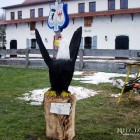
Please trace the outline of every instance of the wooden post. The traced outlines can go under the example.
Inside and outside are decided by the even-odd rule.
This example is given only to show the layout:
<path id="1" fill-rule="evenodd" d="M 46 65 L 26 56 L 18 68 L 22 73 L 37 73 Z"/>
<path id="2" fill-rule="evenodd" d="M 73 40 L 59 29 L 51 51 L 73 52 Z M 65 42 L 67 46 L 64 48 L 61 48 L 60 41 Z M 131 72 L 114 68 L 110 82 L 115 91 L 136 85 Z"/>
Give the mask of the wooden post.
<path id="1" fill-rule="evenodd" d="M 81 71 L 83 69 L 84 65 L 83 59 L 84 51 L 85 50 L 81 49 L 79 51 L 79 70 Z"/>
<path id="2" fill-rule="evenodd" d="M 60 39 L 57 37 L 60 35 L 61 31 L 59 29 L 59 31 L 55 33 L 55 40 L 56 40 Z M 56 2 L 61 2 L 61 0 L 56 0 Z"/>
<path id="3" fill-rule="evenodd" d="M 29 49 L 28 47 L 25 51 L 26 61 L 26 68 L 28 68 L 29 64 Z"/>
<path id="4" fill-rule="evenodd" d="M 26 49 L 25 50 L 26 62 L 25 63 L 27 69 L 29 65 L 29 53 L 30 49 L 29 49 L 31 46 L 31 40 L 27 38 L 26 41 Z"/>
<path id="5" fill-rule="evenodd" d="M 75 95 L 72 95 L 68 97 L 63 98 L 61 97 L 52 97 L 45 94 L 44 97 L 44 107 L 45 113 L 46 129 L 46 136 L 49 138 L 60 140 L 72 140 L 75 135 L 75 113 L 76 99 Z M 61 115 L 50 113 L 51 103 L 71 103 L 71 110 L 69 115 Z"/>
<path id="6" fill-rule="evenodd" d="M 61 31 L 60 30 L 59 31 L 55 33 L 54 43 L 55 42 L 55 40 L 59 40 L 59 37 L 58 36 L 61 35 Z M 56 56 L 55 53 L 53 53 L 53 58 L 56 58 Z M 61 0 L 56 0 L 56 2 L 61 2 Z M 58 48 L 56 48 L 56 46 L 54 47 L 54 49 L 58 50 Z M 54 44 L 55 44 L 55 43 Z M 57 47 L 58 47 L 58 46 Z"/>

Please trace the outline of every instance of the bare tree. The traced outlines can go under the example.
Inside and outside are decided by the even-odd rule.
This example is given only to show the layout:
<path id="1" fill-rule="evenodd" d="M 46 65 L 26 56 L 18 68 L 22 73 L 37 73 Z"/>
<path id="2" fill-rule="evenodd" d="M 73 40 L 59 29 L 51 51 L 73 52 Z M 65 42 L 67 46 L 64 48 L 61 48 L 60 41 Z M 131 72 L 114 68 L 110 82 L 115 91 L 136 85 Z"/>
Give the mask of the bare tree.
<path id="1" fill-rule="evenodd" d="M 3 11 L 0 15 L 0 21 L 3 20 L 5 20 L 5 13 Z"/>

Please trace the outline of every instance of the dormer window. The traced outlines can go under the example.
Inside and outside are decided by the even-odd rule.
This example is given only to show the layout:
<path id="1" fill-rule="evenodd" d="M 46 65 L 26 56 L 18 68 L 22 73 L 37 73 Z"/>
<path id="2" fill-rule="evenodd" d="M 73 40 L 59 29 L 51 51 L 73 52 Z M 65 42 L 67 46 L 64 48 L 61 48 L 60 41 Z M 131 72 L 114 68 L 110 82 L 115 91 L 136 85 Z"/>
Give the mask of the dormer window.
<path id="1" fill-rule="evenodd" d="M 35 18 L 35 9 L 31 9 L 30 12 L 30 18 Z"/>
<path id="2" fill-rule="evenodd" d="M 96 10 L 96 2 L 90 2 L 89 5 L 89 12 L 95 12 Z"/>
<path id="3" fill-rule="evenodd" d="M 11 20 L 14 20 L 15 18 L 15 12 L 11 12 Z"/>
<path id="4" fill-rule="evenodd" d="M 81 13 L 85 12 L 85 3 L 79 3 L 78 8 L 79 13 Z"/>
<path id="5" fill-rule="evenodd" d="M 115 0 L 108 0 L 108 10 L 115 10 Z"/>
<path id="6" fill-rule="evenodd" d="M 43 8 L 39 8 L 38 11 L 38 17 L 43 17 Z"/>
<path id="7" fill-rule="evenodd" d="M 18 11 L 18 19 L 22 19 L 22 11 Z"/>
<path id="8" fill-rule="evenodd" d="M 120 0 L 120 9 L 128 9 L 128 0 Z"/>

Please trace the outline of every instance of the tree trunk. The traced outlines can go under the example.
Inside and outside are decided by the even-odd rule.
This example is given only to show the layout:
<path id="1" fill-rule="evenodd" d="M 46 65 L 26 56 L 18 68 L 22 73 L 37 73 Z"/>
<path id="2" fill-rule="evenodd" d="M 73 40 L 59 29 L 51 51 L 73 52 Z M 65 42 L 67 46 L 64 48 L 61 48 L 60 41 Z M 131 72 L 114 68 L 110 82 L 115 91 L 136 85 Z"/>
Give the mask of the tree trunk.
<path id="1" fill-rule="evenodd" d="M 64 98 L 48 96 L 45 93 L 44 100 L 44 106 L 46 126 L 46 136 L 49 138 L 60 140 L 72 140 L 75 135 L 75 113 L 76 99 L 75 95 L 72 95 L 69 97 Z M 52 103 L 71 103 L 71 110 L 69 115 L 61 115 L 50 113 L 51 102 Z"/>

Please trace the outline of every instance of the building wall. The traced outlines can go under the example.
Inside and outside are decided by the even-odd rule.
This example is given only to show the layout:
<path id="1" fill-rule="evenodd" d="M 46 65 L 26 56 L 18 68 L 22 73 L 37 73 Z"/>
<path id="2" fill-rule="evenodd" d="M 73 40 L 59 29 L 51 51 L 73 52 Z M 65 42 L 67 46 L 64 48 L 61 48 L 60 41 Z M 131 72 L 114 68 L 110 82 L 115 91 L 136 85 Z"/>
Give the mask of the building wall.
<path id="1" fill-rule="evenodd" d="M 98 17 L 94 18 L 93 23 L 93 29 L 92 27 L 93 36 L 96 35 L 97 35 L 98 39 L 97 40 L 97 48 L 100 49 L 115 49 L 115 40 L 117 36 L 126 35 L 124 36 L 129 36 L 129 49 L 138 49 L 139 43 L 139 35 L 138 35 L 140 31 L 139 25 L 140 23 L 140 13 L 139 15 L 135 15 L 134 19 L 132 22 L 131 15 L 117 15 L 113 17 L 112 21 L 111 23 L 110 18 L 109 16 L 103 17 Z M 107 41 L 105 40 L 105 36 L 107 36 Z"/>
<path id="2" fill-rule="evenodd" d="M 8 24 L 6 32 L 7 38 L 6 37 L 7 41 L 7 46 L 8 50 L 10 47 L 10 41 L 13 40 L 17 40 L 17 45 L 18 49 L 25 49 L 26 47 L 26 40 L 28 39 L 32 40 L 30 39 L 35 39 L 35 31 L 30 31 L 30 27 L 29 27 L 28 23 L 21 23 L 23 24 L 19 24 L 18 23 L 17 28 L 15 24 L 9 25 Z M 45 45 L 49 50 L 49 48 L 51 49 L 53 48 L 52 43 L 53 45 L 53 35 L 54 35 L 52 30 L 49 29 L 46 22 L 43 23 L 43 27 L 42 28 L 42 24 L 41 22 L 37 22 L 36 24 L 36 28 L 38 29 L 40 33 L 42 38 L 43 38 L 43 41 Z M 45 38 L 47 38 L 48 42 L 45 41 Z"/>
<path id="3" fill-rule="evenodd" d="M 70 41 L 73 33 L 78 27 L 82 26 L 83 28 L 83 32 L 82 36 L 83 38 L 88 36 L 90 37 L 97 36 L 97 49 L 115 49 L 115 41 L 116 37 L 122 35 L 129 36 L 129 49 L 139 49 L 139 42 L 140 36 L 139 38 L 140 29 L 139 24 L 140 26 L 140 14 L 134 14 L 133 21 L 131 16 L 132 15 L 129 14 L 125 15 L 114 15 L 112 18 L 112 22 L 110 16 L 105 16 L 95 17 L 93 18 L 92 27 L 84 27 L 84 19 L 82 18 L 76 18 L 73 22 L 72 18 L 67 28 L 63 30 L 62 35 L 64 37 L 68 40 L 68 44 Z M 10 48 L 10 41 L 16 39 L 17 41 L 18 49 L 22 49 L 26 48 L 26 40 L 29 39 L 35 39 L 35 33 L 34 31 L 30 31 L 30 27 L 28 23 L 17 24 L 17 26 L 14 24 L 10 25 L 7 25 L 6 34 L 7 45 L 6 48 Z M 43 21 L 43 27 L 41 22 L 36 22 L 36 27 L 39 31 L 46 48 L 52 49 L 53 47 L 53 40 L 54 34 L 53 30 L 49 29 L 47 25 L 47 21 Z M 6 19 L 10 21 L 10 12 L 14 12 L 15 11 L 16 20 L 17 18 L 17 11 L 23 10 L 22 11 L 23 18 L 30 18 L 30 9 L 35 9 L 36 13 L 36 17 L 38 17 L 38 8 L 44 8 L 44 16 L 48 16 L 49 12 L 49 5 L 40 5 L 36 6 L 24 7 L 23 9 L 19 8 L 8 10 L 6 12 Z M 89 12 L 89 2 L 93 2 L 90 0 L 79 0 L 72 2 L 68 2 L 68 9 L 69 13 L 78 13 L 78 3 L 86 3 L 85 6 L 85 12 Z M 103 11 L 108 10 L 108 0 L 95 0 L 96 2 L 96 11 Z M 129 0 L 129 8 L 133 8 L 140 7 L 140 1 L 138 0 Z M 116 9 L 120 9 L 120 0 L 116 0 L 116 6 L 115 4 Z M 107 36 L 107 41 L 105 40 L 105 36 Z M 45 41 L 45 38 L 47 38 L 48 42 Z M 83 46 L 84 44 L 84 38 L 83 40 Z"/>
<path id="4" fill-rule="evenodd" d="M 44 10 L 44 16 L 48 16 L 50 8 L 49 9 L 49 4 L 41 4 L 37 6 L 29 6 L 21 8 L 15 8 L 6 10 L 6 20 L 10 20 L 10 14 L 11 12 L 15 12 L 15 19 L 17 19 L 17 12 L 22 10 L 23 14 L 23 18 L 30 18 L 30 9 L 35 9 L 35 17 L 38 17 L 38 8 L 43 8 Z M 69 14 L 74 13 L 78 13 L 78 3 L 85 3 L 85 12 L 89 12 L 89 2 L 93 2 L 93 0 L 79 0 L 77 1 L 71 1 L 67 2 L 68 4 L 68 12 Z M 108 0 L 94 0 L 96 3 L 96 11 L 104 11 L 108 10 Z M 139 8 L 140 6 L 140 0 L 128 0 L 128 8 Z M 120 0 L 116 0 L 115 3 L 115 9 L 120 9 Z"/>
<path id="5" fill-rule="evenodd" d="M 128 0 L 128 8 L 139 8 L 140 6 L 140 0 Z"/>
<path id="6" fill-rule="evenodd" d="M 63 30 L 62 35 L 63 37 L 67 39 L 69 43 L 73 33 L 78 27 L 82 26 L 83 28 L 83 32 L 82 36 L 84 37 L 91 36 L 89 37 L 97 36 L 97 49 L 115 49 L 115 42 L 116 36 L 124 35 L 129 36 L 129 49 L 139 49 L 139 42 L 140 36 L 139 38 L 140 29 L 139 24 L 140 26 L 140 14 L 135 14 L 134 17 L 133 22 L 131 15 L 117 15 L 112 18 L 112 23 L 109 16 L 99 17 L 95 17 L 93 20 L 92 27 L 84 27 L 84 19 L 82 18 L 78 18 L 74 20 L 74 24 L 72 20 L 71 19 L 67 28 Z M 10 48 L 10 41 L 15 39 L 17 40 L 18 48 L 26 48 L 26 39 L 35 39 L 35 33 L 34 31 L 30 31 L 30 26 L 26 23 L 22 23 L 24 24 L 19 24 L 18 23 L 17 28 L 15 24 L 7 26 L 6 35 L 7 33 L 7 48 Z M 53 38 L 54 34 L 53 30 L 49 29 L 46 22 L 43 23 L 43 27 L 41 22 L 37 22 L 36 27 L 39 31 L 43 40 L 44 43 L 47 48 L 52 49 L 53 47 Z M 105 40 L 105 36 L 107 36 L 107 41 Z M 45 41 L 45 38 L 47 38 L 48 42 Z"/>

